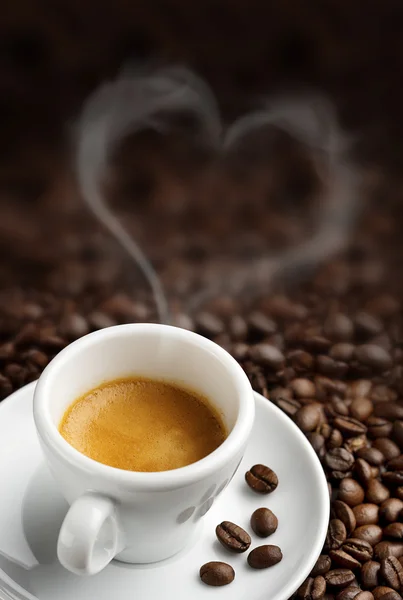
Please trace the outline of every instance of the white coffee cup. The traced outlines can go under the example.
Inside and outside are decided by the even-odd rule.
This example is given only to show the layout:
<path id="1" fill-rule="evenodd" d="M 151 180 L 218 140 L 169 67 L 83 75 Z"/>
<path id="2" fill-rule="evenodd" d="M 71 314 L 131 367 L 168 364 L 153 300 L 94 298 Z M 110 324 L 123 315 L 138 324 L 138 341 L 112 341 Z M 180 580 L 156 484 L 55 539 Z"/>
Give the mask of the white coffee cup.
<path id="1" fill-rule="evenodd" d="M 71 506 L 62 525 L 58 541 L 58 557 L 63 566 L 77 574 L 94 574 L 102 570 L 113 558 L 130 563 L 147 563 L 165 559 L 181 550 L 196 531 L 198 522 L 229 483 L 241 461 L 254 420 L 254 399 L 250 384 L 243 370 L 229 354 L 215 343 L 187 330 L 159 324 L 129 324 L 109 328 L 87 335 L 68 346 L 55 357 L 43 372 L 36 387 L 34 401 L 34 418 L 40 441 L 51 471 L 65 497 Z M 144 376 L 178 383 L 207 396 L 221 414 L 229 432 L 228 438 L 215 451 L 196 463 L 170 471 L 147 473 L 122 470 L 99 463 L 74 449 L 59 433 L 58 426 L 68 406 L 81 395 L 104 382 L 126 376 Z"/>

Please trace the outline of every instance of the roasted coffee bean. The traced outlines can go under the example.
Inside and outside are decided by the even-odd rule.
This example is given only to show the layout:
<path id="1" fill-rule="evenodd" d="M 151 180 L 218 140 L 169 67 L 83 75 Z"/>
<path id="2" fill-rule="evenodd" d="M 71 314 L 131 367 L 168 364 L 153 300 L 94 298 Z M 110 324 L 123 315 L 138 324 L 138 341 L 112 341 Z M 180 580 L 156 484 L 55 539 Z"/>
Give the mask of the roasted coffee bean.
<path id="1" fill-rule="evenodd" d="M 358 600 L 374 600 L 374 597 L 372 593 L 368 591 L 361 591 L 354 597 Z"/>
<path id="2" fill-rule="evenodd" d="M 348 370 L 348 365 L 341 361 L 336 361 L 329 356 L 325 355 L 318 355 L 316 361 L 316 368 L 318 372 L 329 377 L 336 378 L 343 378 L 347 374 Z"/>
<path id="3" fill-rule="evenodd" d="M 310 574 L 311 577 L 315 577 L 319 575 L 324 575 L 330 570 L 331 564 L 331 560 L 329 556 L 327 555 L 320 555 L 315 565 Z"/>
<path id="4" fill-rule="evenodd" d="M 400 486 L 396 488 L 395 492 L 395 496 L 399 499 L 403 500 L 403 486 Z"/>
<path id="5" fill-rule="evenodd" d="M 349 396 L 353 398 L 365 397 L 369 397 L 373 385 L 371 381 L 367 379 L 359 379 L 352 382 L 349 386 Z"/>
<path id="6" fill-rule="evenodd" d="M 318 456 L 321 460 L 323 459 L 326 452 L 325 441 L 324 437 L 319 433 L 315 432 L 312 432 L 307 434 L 307 438 L 310 443 Z"/>
<path id="7" fill-rule="evenodd" d="M 304 339 L 300 340 L 301 345 L 309 351 L 315 354 L 319 354 L 325 352 L 327 352 L 331 345 L 331 342 L 326 338 L 322 336 L 318 335 L 308 336 L 304 337 Z"/>
<path id="8" fill-rule="evenodd" d="M 361 569 L 361 584 L 364 589 L 372 589 L 380 584 L 380 563 L 375 561 L 370 560 L 364 563 Z"/>
<path id="9" fill-rule="evenodd" d="M 382 503 L 380 507 L 380 518 L 387 522 L 392 523 L 398 520 L 403 514 L 403 501 L 398 498 L 389 498 Z"/>
<path id="10" fill-rule="evenodd" d="M 354 455 L 343 448 L 333 448 L 326 453 L 324 461 L 327 467 L 331 469 L 344 472 L 350 470 L 354 463 Z"/>
<path id="11" fill-rule="evenodd" d="M 250 348 L 250 355 L 251 359 L 259 365 L 270 368 L 275 371 L 281 370 L 284 366 L 285 358 L 283 354 L 279 349 L 272 345 L 264 343 L 260 343 Z"/>
<path id="12" fill-rule="evenodd" d="M 351 437 L 359 435 L 366 433 L 367 429 L 365 425 L 359 421 L 351 417 L 337 417 L 334 421 L 334 425 L 340 430 L 345 437 Z"/>
<path id="13" fill-rule="evenodd" d="M 373 315 L 372 314 L 362 311 L 355 316 L 354 321 L 356 332 L 359 336 L 366 337 L 372 337 L 380 333 L 383 329 L 382 321 Z"/>
<path id="14" fill-rule="evenodd" d="M 343 446 L 351 452 L 356 453 L 360 449 L 366 446 L 368 442 L 366 435 L 359 435 L 361 436 L 352 437 L 345 439 Z"/>
<path id="15" fill-rule="evenodd" d="M 385 460 L 384 455 L 380 451 L 373 447 L 365 447 L 357 450 L 357 457 L 362 458 L 367 461 L 370 465 L 375 466 L 379 466 L 383 464 Z"/>
<path id="16" fill-rule="evenodd" d="M 382 600 L 402 600 L 402 598 L 400 594 L 397 591 L 393 590 L 387 593 L 382 596 Z"/>
<path id="17" fill-rule="evenodd" d="M 383 372 L 391 368 L 393 364 L 390 354 L 382 347 L 374 344 L 365 344 L 360 346 L 356 347 L 355 354 L 355 358 L 362 364 L 370 368 L 379 372 Z"/>
<path id="18" fill-rule="evenodd" d="M 378 417 L 382 417 L 392 421 L 399 419 L 403 419 L 403 405 L 397 402 L 387 402 L 383 401 L 376 404 L 374 410 L 374 415 Z"/>
<path id="19" fill-rule="evenodd" d="M 251 526 L 253 531 L 260 537 L 267 537 L 273 534 L 277 530 L 278 524 L 278 519 L 270 509 L 266 508 L 261 508 L 256 510 L 255 510 L 251 517 Z"/>
<path id="20" fill-rule="evenodd" d="M 337 361 L 341 361 L 347 363 L 351 360 L 354 354 L 355 348 L 353 344 L 346 342 L 340 342 L 335 344 L 330 348 L 329 352 L 329 356 L 333 359 Z"/>
<path id="21" fill-rule="evenodd" d="M 372 479 L 368 484 L 366 492 L 366 500 L 371 503 L 380 504 L 386 500 L 390 497 L 390 493 L 388 489 L 381 482 L 376 479 Z"/>
<path id="22" fill-rule="evenodd" d="M 357 528 L 364 525 L 374 524 L 378 523 L 379 513 L 379 508 L 376 504 L 370 503 L 366 503 L 358 505 L 353 508 L 353 511 L 356 521 Z"/>
<path id="23" fill-rule="evenodd" d="M 373 555 L 373 548 L 369 543 L 364 540 L 353 538 L 348 538 L 342 547 L 343 552 L 344 551 L 357 560 L 362 563 L 367 561 L 371 559 Z"/>
<path id="24" fill-rule="evenodd" d="M 244 318 L 237 314 L 230 317 L 228 324 L 228 328 L 230 335 L 232 339 L 239 342 L 243 342 L 246 338 L 248 333 L 248 327 Z M 192 330 L 192 326 L 188 328 Z"/>
<path id="25" fill-rule="evenodd" d="M 403 455 L 399 454 L 400 455 L 389 460 L 386 466 L 386 470 L 389 471 L 399 471 L 403 470 Z"/>
<path id="26" fill-rule="evenodd" d="M 290 382 L 289 386 L 293 390 L 294 394 L 297 398 L 314 398 L 316 395 L 316 387 L 314 383 L 308 379 L 300 378 L 296 378 Z"/>
<path id="27" fill-rule="evenodd" d="M 382 473 L 382 481 L 387 484 L 393 486 L 398 486 L 403 485 L 403 470 L 399 470 L 401 471 L 388 471 L 384 473 Z"/>
<path id="28" fill-rule="evenodd" d="M 259 311 L 253 311 L 249 316 L 247 321 L 251 335 L 254 335 L 263 337 L 268 336 L 276 332 L 277 326 L 275 322 L 263 313 Z"/>
<path id="29" fill-rule="evenodd" d="M 87 320 L 81 315 L 77 313 L 69 313 L 64 316 L 61 322 L 59 327 L 61 335 L 69 339 L 73 340 L 77 338 L 81 337 L 87 334 L 90 329 Z"/>
<path id="30" fill-rule="evenodd" d="M 329 555 L 333 564 L 339 567 L 353 570 L 361 566 L 361 563 L 348 554 L 339 548 L 338 550 L 330 550 Z"/>
<path id="31" fill-rule="evenodd" d="M 336 599 L 337 600 L 353 600 L 357 597 L 360 592 L 360 588 L 355 585 L 350 585 L 343 589 L 337 594 Z"/>
<path id="32" fill-rule="evenodd" d="M 220 543 L 227 549 L 234 552 L 239 553 L 245 552 L 250 547 L 251 541 L 249 534 L 237 525 L 229 521 L 224 521 L 216 527 L 216 536 Z"/>
<path id="33" fill-rule="evenodd" d="M 276 402 L 277 406 L 290 417 L 293 417 L 301 407 L 301 404 L 297 400 L 289 398 L 279 398 Z"/>
<path id="34" fill-rule="evenodd" d="M 355 506 L 362 503 L 364 499 L 364 491 L 361 485 L 352 478 L 344 478 L 340 483 L 338 494 L 338 499 L 346 503 L 351 507 Z"/>
<path id="35" fill-rule="evenodd" d="M 328 572 L 325 576 L 326 583 L 333 587 L 346 587 L 351 584 L 354 579 L 354 574 L 351 570 L 347 569 L 333 569 Z"/>
<path id="36" fill-rule="evenodd" d="M 373 438 L 377 438 L 386 437 L 390 436 L 392 429 L 393 425 L 389 421 L 385 419 L 380 417 L 370 416 L 367 420 L 368 435 Z"/>
<path id="37" fill-rule="evenodd" d="M 203 582 L 204 583 L 210 586 L 221 586 L 226 585 L 230 583 L 234 580 L 235 576 L 235 572 L 231 566 L 225 563 L 221 562 L 214 561 L 204 564 L 200 569 L 200 577 Z"/>
<path id="38" fill-rule="evenodd" d="M 364 459 L 358 458 L 355 463 L 354 468 L 355 474 L 356 472 L 357 477 L 360 481 L 365 487 L 369 484 L 370 480 L 373 478 L 372 469 L 370 465 Z"/>
<path id="39" fill-rule="evenodd" d="M 351 535 L 355 528 L 357 524 L 355 515 L 353 510 L 346 503 L 336 499 L 332 506 L 332 510 L 335 518 L 340 519 L 343 523 L 346 529 L 347 536 Z"/>
<path id="40" fill-rule="evenodd" d="M 333 482 L 344 480 L 342 479 L 348 478 L 352 478 L 353 473 L 351 472 L 353 471 L 331 471 L 330 476 L 330 478 L 335 481 Z"/>
<path id="41" fill-rule="evenodd" d="M 393 539 L 402 540 L 403 538 L 403 523 L 399 522 L 393 522 L 395 523 L 391 523 L 384 528 L 383 532 L 384 536 L 386 536 Z"/>
<path id="42" fill-rule="evenodd" d="M 248 563 L 252 568 L 257 569 L 264 569 L 275 565 L 281 561 L 283 557 L 282 553 L 279 547 L 274 545 L 264 545 L 257 547 L 250 552 L 248 556 Z"/>
<path id="43" fill-rule="evenodd" d="M 353 335 L 354 331 L 354 326 L 351 320 L 347 315 L 341 313 L 337 313 L 329 316 L 325 321 L 323 330 L 326 337 L 333 340 L 338 341 L 345 341 L 351 339 Z"/>
<path id="44" fill-rule="evenodd" d="M 375 546 L 374 551 L 375 558 L 378 560 L 391 556 L 395 556 L 397 558 L 403 556 L 403 543 L 396 541 L 382 541 Z"/>
<path id="45" fill-rule="evenodd" d="M 278 486 L 278 477 L 274 471 L 265 465 L 257 464 L 252 467 L 245 475 L 245 479 L 250 488 L 257 492 L 257 493 L 266 494 L 272 493 Z"/>
<path id="46" fill-rule="evenodd" d="M 358 397 L 353 400 L 349 408 L 351 417 L 352 417 L 359 421 L 364 422 L 370 417 L 373 412 L 373 405 L 372 401 L 367 398 Z"/>
<path id="47" fill-rule="evenodd" d="M 372 547 L 379 543 L 382 539 L 382 529 L 378 525 L 374 524 L 366 524 L 368 525 L 363 525 L 357 528 L 353 533 L 354 538 L 359 539 L 366 540 Z"/>
<path id="48" fill-rule="evenodd" d="M 303 406 L 296 412 L 294 419 L 299 428 L 306 433 L 313 431 L 317 428 L 321 420 L 321 406 L 316 403 Z"/>
<path id="49" fill-rule="evenodd" d="M 313 370 L 314 364 L 314 357 L 309 353 L 303 350 L 299 349 L 297 350 L 293 350 L 287 353 L 287 360 L 289 365 L 294 369 L 297 374 L 304 374 Z"/>
<path id="50" fill-rule="evenodd" d="M 314 577 L 308 577 L 296 592 L 297 597 L 303 600 L 321 600 L 324 596 L 326 589 L 326 583 L 324 577 L 320 576 Z"/>
<path id="51" fill-rule="evenodd" d="M 90 314 L 88 318 L 88 321 L 91 328 L 96 330 L 105 328 L 113 326 L 117 324 L 117 321 L 107 314 L 99 311 L 95 311 Z M 183 326 L 178 323 L 177 324 L 179 326 Z"/>
<path id="52" fill-rule="evenodd" d="M 392 593 L 392 595 L 398 593 L 391 588 L 384 586 L 379 586 L 372 590 L 372 592 L 375 600 L 381 600 L 381 598 L 387 600 L 399 600 L 399 595 L 400 594 L 397 594 L 398 597 L 390 596 Z"/>
<path id="53" fill-rule="evenodd" d="M 214 337 L 219 335 L 224 332 L 225 329 L 223 321 L 215 315 L 209 312 L 202 312 L 197 315 L 195 322 L 197 330 L 204 335 L 210 337 Z"/>
<path id="54" fill-rule="evenodd" d="M 380 572 L 386 584 L 393 589 L 397 591 L 400 590 L 403 585 L 403 568 L 401 564 L 397 558 L 393 556 L 386 558 L 381 560 L 381 567 Z"/>
<path id="55" fill-rule="evenodd" d="M 0 360 L 11 360 L 14 358 L 15 354 L 15 348 L 14 343 L 10 342 L 6 342 L 8 343 L 1 344 L 0 347 Z"/>
<path id="56" fill-rule="evenodd" d="M 339 519 L 330 519 L 329 525 L 327 534 L 325 542 L 325 548 L 328 550 L 332 550 L 340 548 L 345 541 L 347 536 L 345 526 L 343 522 Z"/>
<path id="57" fill-rule="evenodd" d="M 379 438 L 374 441 L 373 446 L 381 452 L 384 456 L 387 461 L 389 461 L 393 459 L 398 458 L 400 454 L 400 450 L 398 446 L 391 440 L 387 438 Z M 403 467 L 403 459 L 402 461 L 402 469 Z"/>
<path id="58" fill-rule="evenodd" d="M 402 420 L 398 420 L 393 423 L 392 430 L 392 436 L 393 440 L 397 443 L 400 449 L 403 450 L 403 422 Z"/>
<path id="59" fill-rule="evenodd" d="M 343 442 L 343 437 L 341 433 L 338 429 L 333 429 L 328 439 L 327 444 L 327 448 L 330 450 L 334 448 L 339 448 L 342 446 Z"/>

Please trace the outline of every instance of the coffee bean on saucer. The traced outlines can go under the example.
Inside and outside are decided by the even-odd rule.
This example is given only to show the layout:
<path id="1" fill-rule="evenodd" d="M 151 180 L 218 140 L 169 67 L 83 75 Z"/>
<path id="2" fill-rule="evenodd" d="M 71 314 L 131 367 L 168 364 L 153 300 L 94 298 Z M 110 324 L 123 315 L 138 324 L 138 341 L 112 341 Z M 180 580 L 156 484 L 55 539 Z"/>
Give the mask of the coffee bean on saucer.
<path id="1" fill-rule="evenodd" d="M 267 537 L 273 534 L 277 530 L 278 524 L 278 519 L 270 509 L 266 508 L 260 508 L 255 510 L 251 517 L 251 526 L 253 531 L 260 537 Z"/>
<path id="2" fill-rule="evenodd" d="M 278 482 L 278 478 L 275 472 L 267 466 L 260 464 L 256 464 L 245 474 L 245 479 L 250 488 L 254 490 L 255 492 L 263 494 L 268 494 L 272 492 L 277 488 Z"/>
<path id="3" fill-rule="evenodd" d="M 238 553 L 245 552 L 250 547 L 251 539 L 247 532 L 237 525 L 229 521 L 224 521 L 216 527 L 216 534 L 217 538 L 224 547 L 229 550 Z"/>
<path id="4" fill-rule="evenodd" d="M 200 577 L 202 581 L 206 584 L 210 586 L 223 586 L 228 584 L 232 582 L 235 577 L 235 573 L 233 568 L 228 564 L 221 562 L 216 561 L 212 561 L 203 565 L 200 569 Z"/>
<path id="5" fill-rule="evenodd" d="M 264 569 L 275 565 L 281 561 L 283 557 L 282 553 L 279 547 L 274 545 L 264 545 L 257 547 L 250 552 L 248 556 L 248 563 L 252 568 L 257 569 Z"/>

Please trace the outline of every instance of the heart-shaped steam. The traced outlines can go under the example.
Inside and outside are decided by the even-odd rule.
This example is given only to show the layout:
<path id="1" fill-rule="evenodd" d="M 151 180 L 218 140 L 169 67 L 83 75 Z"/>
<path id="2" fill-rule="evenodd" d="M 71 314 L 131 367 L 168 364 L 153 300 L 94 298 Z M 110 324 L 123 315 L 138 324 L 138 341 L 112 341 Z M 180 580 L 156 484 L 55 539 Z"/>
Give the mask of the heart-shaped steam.
<path id="1" fill-rule="evenodd" d="M 103 178 L 111 154 L 127 135 L 146 129 L 152 129 L 162 134 L 170 132 L 169 117 L 185 113 L 192 116 L 197 125 L 195 133 L 203 143 L 222 153 L 234 151 L 247 135 L 268 125 L 276 126 L 304 144 L 311 153 L 317 170 L 325 183 L 325 192 L 320 204 L 315 233 L 304 244 L 278 255 L 262 257 L 246 268 L 241 268 L 230 281 L 218 276 L 217 282 L 193 299 L 193 307 L 219 291 L 219 286 L 225 285 L 225 292 L 236 294 L 249 285 L 263 284 L 267 287 L 275 276 L 283 272 L 317 264 L 342 248 L 349 235 L 358 204 L 358 172 L 347 159 L 350 143 L 338 125 L 333 106 L 329 100 L 319 95 L 307 93 L 277 97 L 265 101 L 261 110 L 250 113 L 240 118 L 224 132 L 215 97 L 205 82 L 189 70 L 182 67 L 168 67 L 156 69 L 138 69 L 124 72 L 114 80 L 98 88 L 85 103 L 78 125 L 77 175 L 83 198 L 93 213 L 122 245 L 145 275 L 152 289 L 160 320 L 166 323 L 170 320 L 167 300 L 159 279 L 149 260 L 109 207 L 102 191 Z"/>

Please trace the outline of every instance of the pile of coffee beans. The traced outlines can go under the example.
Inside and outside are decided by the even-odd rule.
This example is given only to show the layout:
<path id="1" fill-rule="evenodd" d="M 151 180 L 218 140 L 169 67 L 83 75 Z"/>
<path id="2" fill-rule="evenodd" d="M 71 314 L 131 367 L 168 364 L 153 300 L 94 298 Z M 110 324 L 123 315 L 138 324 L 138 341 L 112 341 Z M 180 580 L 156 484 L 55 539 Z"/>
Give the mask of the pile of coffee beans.
<path id="1" fill-rule="evenodd" d="M 327 540 L 317 564 L 297 595 L 301 599 L 349 600 L 360 594 L 359 600 L 400 600 L 400 567 L 403 555 L 402 519 L 403 497 L 403 301 L 401 214 L 401 184 L 389 175 L 374 183 L 374 192 L 363 194 L 364 209 L 347 249 L 310 272 L 287 273 L 290 279 L 255 290 L 249 288 L 238 294 L 220 294 L 198 306 L 192 302 L 195 292 L 214 277 L 215 260 L 222 244 L 222 231 L 229 231 L 235 256 L 237 251 L 244 267 L 250 256 L 262 256 L 274 235 L 289 239 L 289 218 L 273 219 L 272 196 L 262 199 L 260 211 L 254 201 L 260 192 L 245 182 L 245 198 L 239 220 L 223 218 L 221 202 L 216 202 L 201 214 L 190 209 L 181 222 L 177 212 L 167 210 L 174 205 L 180 213 L 183 196 L 171 185 L 171 203 L 167 201 L 167 185 L 162 186 L 161 201 L 153 205 L 130 203 L 123 207 L 126 225 L 147 251 L 167 290 L 175 324 L 199 332 L 225 347 L 244 368 L 254 389 L 275 404 L 301 428 L 318 455 L 327 478 L 332 512 Z M 52 358 L 70 342 L 91 331 L 119 323 L 157 320 L 154 302 L 135 268 L 89 217 L 73 210 L 74 193 L 62 182 L 36 203 L 14 197 L 1 203 L 0 241 L 5 259 L 0 266 L 0 399 L 36 379 Z M 250 478 L 259 486 L 272 485 L 270 480 L 251 470 Z M 230 273 L 236 273 L 236 256 Z"/>
<path id="2" fill-rule="evenodd" d="M 245 552 L 250 548 L 252 540 L 249 534 L 241 527 L 229 521 L 224 521 L 216 526 L 216 538 L 227 551 L 240 554 Z M 265 465 L 258 464 L 251 467 L 245 474 L 245 481 L 252 490 L 259 494 L 270 494 L 278 487 L 278 478 L 275 472 Z M 235 577 L 235 571 L 229 564 L 217 561 L 213 561 L 203 565 L 200 569 L 200 579 L 208 585 L 218 587 L 231 583 Z M 261 545 L 252 549 L 247 558 L 248 565 L 253 569 L 266 569 L 279 563 L 283 557 L 281 550 L 277 545 Z M 278 519 L 270 509 L 263 507 L 255 510 L 250 519 L 251 528 L 258 537 L 265 538 L 271 536 L 278 528 Z"/>

